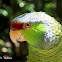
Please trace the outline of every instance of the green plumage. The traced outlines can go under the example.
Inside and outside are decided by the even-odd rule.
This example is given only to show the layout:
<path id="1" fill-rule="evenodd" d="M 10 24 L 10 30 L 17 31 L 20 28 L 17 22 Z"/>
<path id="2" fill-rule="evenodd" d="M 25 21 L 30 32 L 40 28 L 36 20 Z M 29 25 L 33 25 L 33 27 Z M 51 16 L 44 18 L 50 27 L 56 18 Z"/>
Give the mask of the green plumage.
<path id="1" fill-rule="evenodd" d="M 28 48 L 28 58 L 29 62 L 62 62 L 62 38 L 61 40 L 62 36 L 62 27 L 60 23 L 58 22 L 52 17 L 42 12 L 34 12 L 32 13 L 27 13 L 24 15 L 18 17 L 14 20 L 19 19 L 17 20 L 24 22 L 22 23 L 27 23 L 27 22 L 32 24 L 32 25 L 29 29 L 21 30 L 20 29 L 21 33 L 25 36 L 25 38 L 27 41 L 29 45 Z"/>
<path id="2" fill-rule="evenodd" d="M 51 45 L 52 46 L 49 46 L 53 48 L 48 48 L 48 46 L 45 47 L 46 49 L 41 48 L 43 49 L 41 49 L 33 46 L 29 44 L 29 48 L 28 46 L 29 51 L 28 60 L 31 62 L 62 62 L 62 31 L 61 33 L 62 29 L 61 31 L 61 26 L 56 20 L 54 24 L 55 26 L 52 26 L 53 32 L 55 35 L 56 33 L 56 42 L 58 39 L 58 43 Z M 53 28 L 55 27 L 55 29 Z"/>
<path id="3" fill-rule="evenodd" d="M 28 50 L 29 48 L 29 53 L 28 58 L 29 62 L 62 62 L 62 42 L 60 42 L 59 45 L 54 47 L 55 48 L 49 49 L 45 49 L 47 50 L 37 48 L 31 45 L 29 45 Z"/>

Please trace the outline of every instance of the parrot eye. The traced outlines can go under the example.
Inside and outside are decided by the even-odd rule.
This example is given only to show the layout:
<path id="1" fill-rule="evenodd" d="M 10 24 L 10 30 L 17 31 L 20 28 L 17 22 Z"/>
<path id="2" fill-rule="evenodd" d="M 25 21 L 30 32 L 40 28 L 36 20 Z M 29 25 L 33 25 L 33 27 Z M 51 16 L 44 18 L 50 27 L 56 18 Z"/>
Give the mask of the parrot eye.
<path id="1" fill-rule="evenodd" d="M 26 23 L 25 26 L 26 28 L 30 28 L 31 24 L 30 23 Z"/>

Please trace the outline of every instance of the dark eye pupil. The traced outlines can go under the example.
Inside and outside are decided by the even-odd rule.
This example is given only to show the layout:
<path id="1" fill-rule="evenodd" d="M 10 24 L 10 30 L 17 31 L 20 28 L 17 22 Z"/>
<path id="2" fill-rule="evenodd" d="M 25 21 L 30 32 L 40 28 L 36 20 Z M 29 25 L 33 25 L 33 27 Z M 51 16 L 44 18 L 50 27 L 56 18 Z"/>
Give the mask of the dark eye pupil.
<path id="1" fill-rule="evenodd" d="M 29 26 L 29 24 L 26 25 Z"/>

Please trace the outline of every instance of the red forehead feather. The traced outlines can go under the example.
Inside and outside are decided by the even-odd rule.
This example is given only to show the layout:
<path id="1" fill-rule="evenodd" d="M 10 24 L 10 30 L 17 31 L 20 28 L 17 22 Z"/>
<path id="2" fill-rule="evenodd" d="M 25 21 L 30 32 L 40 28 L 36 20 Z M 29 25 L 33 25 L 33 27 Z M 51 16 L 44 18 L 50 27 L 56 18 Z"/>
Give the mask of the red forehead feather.
<path id="1" fill-rule="evenodd" d="M 23 24 L 25 24 L 18 21 L 15 22 L 13 21 L 10 26 L 10 28 L 14 28 L 18 30 L 23 29 Z"/>

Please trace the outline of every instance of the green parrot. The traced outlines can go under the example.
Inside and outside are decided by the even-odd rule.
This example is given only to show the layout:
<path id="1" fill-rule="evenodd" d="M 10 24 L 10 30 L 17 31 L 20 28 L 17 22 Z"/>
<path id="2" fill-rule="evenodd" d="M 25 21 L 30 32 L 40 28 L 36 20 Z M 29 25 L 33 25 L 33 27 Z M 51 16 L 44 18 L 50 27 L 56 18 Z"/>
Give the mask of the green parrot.
<path id="1" fill-rule="evenodd" d="M 18 46 L 18 42 L 16 41 L 24 42 L 22 41 L 27 41 L 28 45 L 28 61 L 31 62 L 62 62 L 62 25 L 58 22 L 57 22 L 55 18 L 48 15 L 44 12 L 32 12 L 30 13 L 26 13 L 19 16 L 13 19 L 13 20 L 10 26 L 10 37 L 13 43 L 17 44 Z"/>

